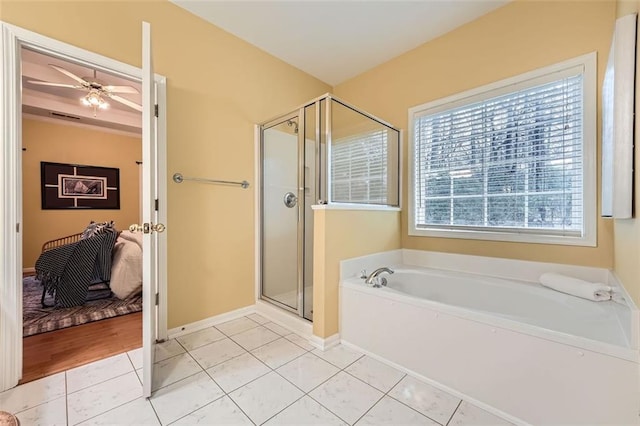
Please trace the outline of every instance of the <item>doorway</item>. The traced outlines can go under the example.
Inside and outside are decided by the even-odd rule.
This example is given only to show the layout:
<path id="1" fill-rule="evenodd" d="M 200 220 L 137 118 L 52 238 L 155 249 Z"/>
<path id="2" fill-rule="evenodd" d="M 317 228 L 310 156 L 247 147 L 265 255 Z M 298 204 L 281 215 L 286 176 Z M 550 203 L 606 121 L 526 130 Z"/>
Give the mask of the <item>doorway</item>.
<path id="1" fill-rule="evenodd" d="M 2 274 L 0 285 L 0 341 L 3 361 L 0 365 L 0 391 L 16 386 L 22 374 L 22 274 L 23 258 L 22 163 L 21 159 L 23 127 L 21 112 L 22 96 L 21 90 L 22 86 L 20 68 L 20 49 L 25 48 L 133 80 L 142 81 L 143 70 L 114 60 L 5 23 L 0 23 L 2 30 L 2 65 L 0 69 L 0 125 L 5 145 L 0 152 L 0 171 L 5 183 L 0 190 L 0 197 L 6 207 L 0 216 L 0 245 L 6 255 L 0 259 L 0 270 Z M 166 224 L 166 78 L 151 74 L 150 85 L 155 85 L 155 95 L 145 97 L 143 118 L 153 115 L 153 104 L 148 100 L 156 98 L 156 122 L 157 146 L 153 142 L 150 156 L 143 147 L 143 161 L 147 156 L 147 173 L 143 173 L 144 178 L 153 180 L 156 191 L 144 190 L 142 195 L 146 200 L 155 195 L 158 207 L 153 215 Z M 157 263 L 158 291 L 148 292 L 146 280 L 143 285 L 145 296 L 145 310 L 157 312 L 157 328 L 153 328 L 154 341 L 166 338 L 166 270 L 166 238 L 164 234 L 158 241 Z M 158 305 L 146 302 L 159 299 Z M 150 93 L 145 85 L 142 93 Z M 145 369 L 153 367 L 145 363 Z M 145 351 L 150 351 L 144 343 Z"/>
<path id="2" fill-rule="evenodd" d="M 21 51 L 22 113 L 22 159 L 23 332 L 23 383 L 142 346 L 142 327 L 141 318 L 142 304 L 142 259 L 141 236 L 127 230 L 130 224 L 138 222 L 140 215 L 140 161 L 142 157 L 141 124 L 141 82 L 22 47 Z M 49 294 L 43 289 L 52 285 L 55 278 L 63 289 L 71 288 L 72 283 L 82 284 L 72 292 Z M 87 239 L 94 230 L 100 242 L 99 249 L 94 254 Z M 89 256 L 96 256 L 92 268 L 78 268 L 78 258 L 85 262 Z M 66 297 L 78 296 L 76 303 L 61 303 Z M 98 333 L 113 336 L 108 339 L 95 339 Z M 99 253 L 110 256 L 107 262 Z"/>

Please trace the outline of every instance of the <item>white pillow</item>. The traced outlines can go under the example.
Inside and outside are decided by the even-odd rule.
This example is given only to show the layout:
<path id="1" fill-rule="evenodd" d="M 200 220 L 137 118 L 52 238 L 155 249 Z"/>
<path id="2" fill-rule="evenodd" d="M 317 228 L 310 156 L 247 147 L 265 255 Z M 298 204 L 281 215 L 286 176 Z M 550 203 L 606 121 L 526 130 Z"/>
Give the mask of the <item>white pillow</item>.
<path id="1" fill-rule="evenodd" d="M 111 279 L 110 283 L 111 291 L 120 299 L 125 299 L 142 292 L 142 251 L 139 245 L 135 242 L 124 239 L 119 236 L 114 247 L 112 261 Z"/>

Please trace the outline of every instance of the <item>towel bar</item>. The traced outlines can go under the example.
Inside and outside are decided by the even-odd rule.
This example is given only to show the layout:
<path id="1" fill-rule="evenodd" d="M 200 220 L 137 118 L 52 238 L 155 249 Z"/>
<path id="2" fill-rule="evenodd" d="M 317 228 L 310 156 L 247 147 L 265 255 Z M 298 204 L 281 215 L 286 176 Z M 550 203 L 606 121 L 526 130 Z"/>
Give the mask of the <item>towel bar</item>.
<path id="1" fill-rule="evenodd" d="M 201 178 L 187 177 L 184 176 L 180 173 L 175 173 L 173 176 L 173 181 L 176 183 L 181 183 L 186 180 L 207 183 L 219 184 L 238 185 L 242 187 L 243 189 L 247 189 L 250 185 L 248 181 L 244 180 L 240 182 L 236 181 L 231 181 L 212 179 Z"/>

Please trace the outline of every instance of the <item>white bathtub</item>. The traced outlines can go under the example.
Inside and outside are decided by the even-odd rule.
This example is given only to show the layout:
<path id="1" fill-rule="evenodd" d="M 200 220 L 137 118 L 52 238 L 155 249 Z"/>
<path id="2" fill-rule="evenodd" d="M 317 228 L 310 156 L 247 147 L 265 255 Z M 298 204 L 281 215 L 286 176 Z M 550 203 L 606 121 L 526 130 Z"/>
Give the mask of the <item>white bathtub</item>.
<path id="1" fill-rule="evenodd" d="M 565 294 L 546 288 L 538 284 L 469 274 L 448 272 L 429 269 L 406 268 L 401 266 L 395 268 L 395 275 L 385 275 L 389 284 L 381 289 L 422 299 L 487 315 L 484 319 L 490 321 L 495 317 L 513 321 L 512 327 L 520 327 L 524 324 L 538 327 L 565 334 L 570 338 L 577 336 L 617 346 L 609 349 L 616 351 L 617 347 L 628 347 L 627 338 L 616 314 L 617 306 L 615 302 L 594 302 Z"/>
<path id="2" fill-rule="evenodd" d="M 358 278 L 343 279 L 341 286 L 340 337 L 343 342 L 428 379 L 438 386 L 475 402 L 486 409 L 530 424 L 638 424 L 638 373 L 637 352 L 631 348 L 616 311 L 620 307 L 614 302 L 593 302 L 556 292 L 533 283 L 395 264 L 395 275 L 383 275 L 388 281 L 387 287 L 371 288 Z"/>

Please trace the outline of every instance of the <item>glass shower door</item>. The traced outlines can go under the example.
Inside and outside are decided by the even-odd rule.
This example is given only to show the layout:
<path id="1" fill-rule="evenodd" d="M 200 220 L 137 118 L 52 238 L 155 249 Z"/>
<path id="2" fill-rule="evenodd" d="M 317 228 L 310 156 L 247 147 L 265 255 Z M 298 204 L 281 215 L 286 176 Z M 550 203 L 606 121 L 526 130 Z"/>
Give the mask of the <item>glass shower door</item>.
<path id="1" fill-rule="evenodd" d="M 301 303 L 301 286 L 303 270 L 302 253 L 303 218 L 304 192 L 299 189 L 304 188 L 301 182 L 300 158 L 301 152 L 298 131 L 298 117 L 294 115 L 264 126 L 262 132 L 262 297 L 299 314 Z"/>

